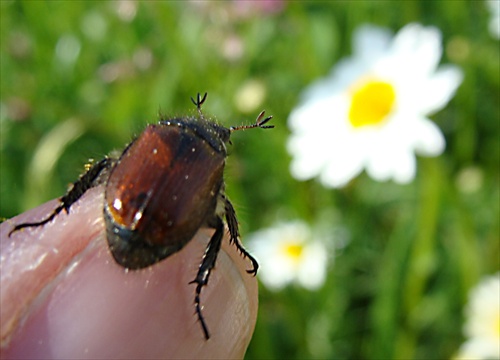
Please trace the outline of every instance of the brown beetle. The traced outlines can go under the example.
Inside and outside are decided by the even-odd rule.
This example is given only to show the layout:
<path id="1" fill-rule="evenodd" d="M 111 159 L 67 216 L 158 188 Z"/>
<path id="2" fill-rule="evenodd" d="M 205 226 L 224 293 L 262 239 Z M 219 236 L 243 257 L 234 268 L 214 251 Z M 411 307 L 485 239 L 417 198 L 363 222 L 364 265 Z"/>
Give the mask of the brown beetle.
<path id="1" fill-rule="evenodd" d="M 223 171 L 227 154 L 226 147 L 232 131 L 250 128 L 274 128 L 266 124 L 272 117 L 264 117 L 264 111 L 260 113 L 254 125 L 226 128 L 204 117 L 200 108 L 206 99 L 206 92 L 202 99 L 198 93 L 196 100 L 191 99 L 198 109 L 199 116 L 163 119 L 157 124 L 147 126 L 143 133 L 126 147 L 119 158 L 107 157 L 95 164 L 74 183 L 72 187 L 60 200 L 60 205 L 45 219 L 39 222 L 17 224 L 8 235 L 23 228 L 41 226 L 51 221 L 64 209 L 68 214 L 71 206 L 89 189 L 105 183 L 104 215 L 109 248 L 117 263 L 128 269 L 141 269 L 154 264 L 182 249 L 193 237 L 201 227 L 215 228 L 215 231 L 208 244 L 196 277 L 191 283 L 196 283 L 195 298 L 196 311 L 206 340 L 210 336 L 201 311 L 200 298 L 201 288 L 206 285 L 220 249 L 224 230 L 223 217 L 225 217 L 231 240 L 242 254 L 252 262 L 252 269 L 246 272 L 255 275 L 259 264 L 244 248 L 240 242 L 237 218 L 232 204 L 224 194 Z"/>

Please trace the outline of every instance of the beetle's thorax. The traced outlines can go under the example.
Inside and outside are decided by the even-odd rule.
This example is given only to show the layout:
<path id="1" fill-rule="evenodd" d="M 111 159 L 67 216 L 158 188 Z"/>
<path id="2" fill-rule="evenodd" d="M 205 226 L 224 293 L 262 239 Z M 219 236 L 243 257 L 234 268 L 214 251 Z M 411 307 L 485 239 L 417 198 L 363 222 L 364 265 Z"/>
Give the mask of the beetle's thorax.
<path id="1" fill-rule="evenodd" d="M 186 117 L 182 118 L 176 118 L 160 121 L 160 125 L 165 126 L 177 126 L 192 132 L 197 136 L 207 142 L 215 151 L 223 153 L 225 157 L 227 153 L 226 144 L 229 141 L 231 132 L 230 129 L 218 124 L 214 121 L 210 121 L 202 117 Z"/>

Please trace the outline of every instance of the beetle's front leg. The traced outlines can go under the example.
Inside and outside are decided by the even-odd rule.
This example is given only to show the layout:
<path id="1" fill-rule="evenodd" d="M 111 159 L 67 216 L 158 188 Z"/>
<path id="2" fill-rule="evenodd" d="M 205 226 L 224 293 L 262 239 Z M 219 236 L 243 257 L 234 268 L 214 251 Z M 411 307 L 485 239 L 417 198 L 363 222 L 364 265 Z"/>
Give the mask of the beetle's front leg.
<path id="1" fill-rule="evenodd" d="M 89 189 L 98 185 L 102 182 L 102 176 L 105 171 L 111 168 L 115 160 L 107 157 L 95 164 L 77 180 L 66 194 L 60 198 L 60 203 L 57 208 L 53 210 L 51 214 L 46 218 L 38 222 L 25 223 L 17 224 L 9 233 L 9 238 L 14 232 L 27 227 L 36 227 L 41 226 L 51 221 L 64 209 L 69 214 L 70 207 Z"/>

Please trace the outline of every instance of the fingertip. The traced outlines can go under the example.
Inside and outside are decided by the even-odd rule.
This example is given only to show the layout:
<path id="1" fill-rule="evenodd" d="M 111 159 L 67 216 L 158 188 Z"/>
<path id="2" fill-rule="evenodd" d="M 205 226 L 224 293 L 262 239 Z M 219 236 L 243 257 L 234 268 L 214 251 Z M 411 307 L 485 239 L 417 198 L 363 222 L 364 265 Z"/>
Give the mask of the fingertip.
<path id="1" fill-rule="evenodd" d="M 9 346 L 2 346 L 2 358 L 144 358 L 148 357 L 207 358 L 243 358 L 254 328 L 257 311 L 257 281 L 245 272 L 249 264 L 225 239 L 208 285 L 203 288 L 201 295 L 202 310 L 210 333 L 210 339 L 206 341 L 194 310 L 194 286 L 188 284 L 195 277 L 212 230 L 200 230 L 193 241 L 189 242 L 184 249 L 155 265 L 139 271 L 128 271 L 113 261 L 104 234 L 100 204 L 102 196 L 97 193 L 84 198 L 66 219 L 62 219 L 59 227 L 52 224 L 37 232 L 39 239 L 28 230 L 12 237 L 27 246 L 31 244 L 43 252 L 47 250 L 38 248 L 40 237 L 48 239 L 58 236 L 65 238 L 65 245 L 60 244 L 64 254 L 73 245 L 73 237 L 77 231 L 82 232 L 81 221 L 95 223 L 98 229 L 77 252 L 72 253 L 72 261 L 61 267 L 54 266 L 55 258 L 50 262 L 42 261 L 45 267 L 37 267 L 35 272 L 17 280 L 16 284 L 22 288 L 22 283 L 39 284 L 30 290 L 32 295 L 26 297 L 26 293 L 10 292 L 19 298 L 32 300 L 23 304 L 30 311 L 24 311 L 22 321 L 18 319 L 15 331 L 11 329 Z M 2 290 L 2 306 L 7 301 L 20 308 L 14 297 L 5 297 Z M 2 343 L 4 339 L 4 323 L 2 319 Z M 74 223 L 73 217 L 83 217 Z M 23 265 L 28 269 L 32 262 Z M 2 267 L 2 283 L 5 277 Z"/>
<path id="2" fill-rule="evenodd" d="M 92 189 L 76 205 L 71 217 L 61 213 L 51 222 L 39 227 L 27 227 L 8 235 L 18 224 L 29 222 L 35 222 L 45 218 L 58 205 L 58 200 L 50 201 L 38 207 L 6 221 L 0 224 L 0 250 L 2 255 L 0 259 L 1 272 L 0 285 L 2 290 L 0 294 L 0 312 L 1 347 L 2 353 L 12 337 L 40 294 L 73 260 L 89 243 L 90 239 L 102 230 L 101 217 L 97 211 L 102 200 L 99 189 Z"/>

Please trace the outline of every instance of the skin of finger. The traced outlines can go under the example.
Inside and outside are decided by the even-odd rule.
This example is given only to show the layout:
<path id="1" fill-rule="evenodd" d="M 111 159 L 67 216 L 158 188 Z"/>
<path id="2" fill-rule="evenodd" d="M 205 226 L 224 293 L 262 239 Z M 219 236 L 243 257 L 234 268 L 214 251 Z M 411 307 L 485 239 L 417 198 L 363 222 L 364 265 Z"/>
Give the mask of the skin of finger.
<path id="1" fill-rule="evenodd" d="M 0 225 L 1 247 L 1 309 L 2 358 L 242 358 L 253 333 L 257 310 L 257 288 L 255 279 L 244 272 L 249 265 L 225 239 L 214 270 L 201 296 L 203 312 L 212 337 L 206 342 L 193 307 L 195 284 L 187 285 L 195 276 L 207 242 L 214 231 L 202 230 L 179 252 L 159 263 L 142 270 L 128 271 L 115 263 L 107 247 L 102 219 L 102 189 L 93 189 L 72 207 L 70 216 L 63 214 L 42 228 L 21 230 L 8 238 L 7 233 L 17 223 L 43 218 L 57 204 L 52 202 Z"/>

